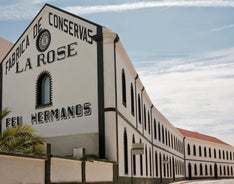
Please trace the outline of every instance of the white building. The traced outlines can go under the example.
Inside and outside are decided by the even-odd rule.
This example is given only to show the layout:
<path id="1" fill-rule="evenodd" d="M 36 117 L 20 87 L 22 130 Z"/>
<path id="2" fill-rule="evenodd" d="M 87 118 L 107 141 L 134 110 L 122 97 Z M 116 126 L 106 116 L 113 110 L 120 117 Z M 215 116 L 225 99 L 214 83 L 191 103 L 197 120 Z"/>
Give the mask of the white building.
<path id="1" fill-rule="evenodd" d="M 86 148 L 86 154 L 95 154 L 107 159 L 118 163 L 119 173 L 119 183 L 124 183 L 132 181 L 139 183 L 147 182 L 151 183 L 158 182 L 167 182 L 185 178 L 192 169 L 188 170 L 188 165 L 194 168 L 194 162 L 202 162 L 202 168 L 213 166 L 216 162 L 229 174 L 218 174 L 218 176 L 233 177 L 234 162 L 230 155 L 234 153 L 233 147 L 221 144 L 205 142 L 199 139 L 194 139 L 186 136 L 173 126 L 157 109 L 152 103 L 119 38 L 117 34 L 104 27 L 54 7 L 46 4 L 14 45 L 2 62 L 1 88 L 2 104 L 2 109 L 8 107 L 13 111 L 2 123 L 3 129 L 21 124 L 29 124 L 36 128 L 38 134 L 46 138 L 47 142 L 52 145 L 52 155 L 72 155 L 74 147 Z M 202 150 L 206 147 L 208 155 L 210 150 L 217 150 L 217 157 L 220 146 L 224 146 L 222 151 L 228 152 L 229 160 L 221 161 L 211 156 L 209 165 L 206 158 L 196 158 L 188 154 L 188 144 L 191 148 L 193 144 L 202 146 Z M 132 154 L 132 143 L 144 143 L 143 154 L 139 155 Z M 206 177 L 206 174 L 196 176 Z M 208 176 L 214 178 L 214 173 Z"/>
<path id="2" fill-rule="evenodd" d="M 190 179 L 207 177 L 212 178 L 228 177 L 233 176 L 234 162 L 234 156 L 233 147 L 222 141 L 216 138 L 198 133 L 196 132 L 192 132 L 187 130 L 179 129 L 180 132 L 186 137 L 185 142 L 185 157 L 186 173 L 186 177 Z"/>

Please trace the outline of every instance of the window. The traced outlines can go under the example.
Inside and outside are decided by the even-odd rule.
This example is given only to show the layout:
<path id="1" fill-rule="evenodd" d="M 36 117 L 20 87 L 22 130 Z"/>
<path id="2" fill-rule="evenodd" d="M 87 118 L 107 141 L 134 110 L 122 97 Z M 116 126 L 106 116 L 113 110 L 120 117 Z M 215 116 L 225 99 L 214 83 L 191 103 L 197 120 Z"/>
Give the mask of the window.
<path id="1" fill-rule="evenodd" d="M 140 158 L 140 174 L 142 177 L 143 173 L 143 157 L 141 153 Z M 141 140 L 140 138 L 140 142 L 141 144 Z"/>
<path id="2" fill-rule="evenodd" d="M 203 168 L 201 163 L 200 166 L 200 175 L 203 175 Z"/>
<path id="3" fill-rule="evenodd" d="M 126 81 L 124 69 L 122 69 L 122 103 L 126 108 Z"/>
<path id="4" fill-rule="evenodd" d="M 197 146 L 193 145 L 193 155 L 196 156 L 196 147 Z"/>
<path id="5" fill-rule="evenodd" d="M 204 147 L 204 157 L 207 157 L 207 154 L 206 147 Z"/>
<path id="6" fill-rule="evenodd" d="M 171 134 L 171 144 L 172 150 L 174 146 L 173 141 L 173 134 Z"/>
<path id="7" fill-rule="evenodd" d="M 162 124 L 162 143 L 164 143 L 164 126 Z"/>
<path id="8" fill-rule="evenodd" d="M 200 147 L 199 145 L 199 155 L 201 158 L 202 154 L 201 145 Z"/>
<path id="9" fill-rule="evenodd" d="M 162 177 L 162 157 L 160 152 L 159 154 L 159 173 L 161 179 Z"/>
<path id="10" fill-rule="evenodd" d="M 157 126 L 155 118 L 154 121 L 154 139 L 157 139 Z"/>
<path id="11" fill-rule="evenodd" d="M 149 167 L 150 171 L 150 176 L 152 176 L 152 153 L 150 147 L 149 150 L 149 165 L 150 169 Z"/>
<path id="12" fill-rule="evenodd" d="M 36 107 L 40 107 L 47 106 L 52 104 L 52 93 L 51 95 L 52 87 L 52 80 L 50 74 L 48 72 L 44 72 L 40 74 L 37 81 L 36 90 Z"/>
<path id="13" fill-rule="evenodd" d="M 150 114 L 148 110 L 148 131 L 149 135 L 151 132 L 151 128 L 150 119 Z"/>
<path id="14" fill-rule="evenodd" d="M 213 175 L 212 166 L 211 164 L 210 166 L 210 176 L 212 176 Z"/>
<path id="15" fill-rule="evenodd" d="M 158 176 L 158 159 L 157 150 L 155 153 L 155 172 L 157 178 Z"/>
<path id="16" fill-rule="evenodd" d="M 128 174 L 128 148 L 127 137 L 127 133 L 125 128 L 124 133 L 124 170 L 125 174 Z"/>
<path id="17" fill-rule="evenodd" d="M 165 138 L 166 146 L 168 144 L 167 135 L 167 128 L 165 128 Z"/>
<path id="18" fill-rule="evenodd" d="M 163 169 L 164 177 L 166 177 L 166 164 L 163 163 Z M 167 160 L 166 159 L 164 154 L 163 157 L 163 161 Z"/>
<path id="19" fill-rule="evenodd" d="M 160 142 L 161 140 L 161 135 L 160 122 L 158 122 L 158 138 Z"/>
<path id="20" fill-rule="evenodd" d="M 136 175 L 136 155 L 135 154 L 131 157 L 133 157 L 133 174 Z M 132 139 L 132 143 L 135 143 L 135 136 L 133 135 Z"/>
<path id="21" fill-rule="evenodd" d="M 190 155 L 190 145 L 188 143 L 187 148 L 187 154 Z"/>
<path id="22" fill-rule="evenodd" d="M 131 95 L 131 112 L 134 117 L 135 112 L 134 105 L 134 94 L 133 85 L 131 82 L 131 87 L 130 91 Z"/>
<path id="23" fill-rule="evenodd" d="M 143 111 L 144 115 L 143 113 L 144 119 L 144 125 L 145 131 L 147 129 L 146 118 L 146 109 L 144 104 L 144 113 Z"/>
<path id="24" fill-rule="evenodd" d="M 140 124 L 141 122 L 141 103 L 140 94 L 138 94 L 138 118 Z"/>
<path id="25" fill-rule="evenodd" d="M 209 148 L 209 158 L 211 158 L 211 148 Z"/>
<path id="26" fill-rule="evenodd" d="M 214 157 L 216 160 L 216 149 L 214 149 Z"/>
<path id="27" fill-rule="evenodd" d="M 174 150 L 177 150 L 177 140 L 174 135 Z"/>
<path id="28" fill-rule="evenodd" d="M 148 176 L 148 155 L 147 146 L 145 146 L 145 156 L 146 170 L 146 176 Z"/>
<path id="29" fill-rule="evenodd" d="M 198 165 L 194 164 L 194 174 L 196 177 L 197 173 L 197 166 Z"/>
<path id="30" fill-rule="evenodd" d="M 170 148 L 170 132 L 168 130 L 168 145 Z"/>

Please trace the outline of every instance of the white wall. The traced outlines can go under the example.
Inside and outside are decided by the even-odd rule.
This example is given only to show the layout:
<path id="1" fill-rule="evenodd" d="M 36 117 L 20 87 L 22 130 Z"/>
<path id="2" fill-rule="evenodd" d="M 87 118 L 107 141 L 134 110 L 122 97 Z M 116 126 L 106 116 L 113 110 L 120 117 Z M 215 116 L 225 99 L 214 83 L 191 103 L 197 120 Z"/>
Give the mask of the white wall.
<path id="1" fill-rule="evenodd" d="M 45 165 L 45 160 L 41 159 L 29 158 L 12 156 L 2 155 L 0 155 L 0 173 L 1 183 L 8 184 L 14 184 L 19 183 L 24 184 L 33 183 L 44 184 L 45 178 L 45 171 L 44 173 Z"/>
<path id="2" fill-rule="evenodd" d="M 117 90 L 117 95 L 118 127 L 117 125 L 118 137 L 119 171 L 120 176 L 131 176 L 131 152 L 133 135 L 134 135 L 136 144 L 140 142 L 144 143 L 144 153 L 142 156 L 142 160 L 143 174 L 140 173 L 140 156 L 136 155 L 136 177 L 153 177 L 155 166 L 155 151 L 158 150 L 158 156 L 161 155 L 172 159 L 174 157 L 176 163 L 181 166 L 175 167 L 181 170 L 176 172 L 176 176 L 181 177 L 183 176 L 184 171 L 182 171 L 183 165 L 183 153 L 184 149 L 183 144 L 183 137 L 173 125 L 154 107 L 142 83 L 126 53 L 120 41 L 116 45 L 116 68 Z M 128 157 L 128 173 L 124 173 L 124 131 L 127 131 Z M 125 73 L 126 83 L 126 106 L 122 102 L 122 73 L 123 69 Z M 132 115 L 131 108 L 131 84 L 133 84 L 134 90 L 134 115 Z M 157 122 L 156 127 L 157 139 L 154 138 L 154 123 L 153 125 L 154 118 Z M 160 126 L 161 142 L 158 138 L 158 124 L 160 121 Z M 140 108 L 138 102 L 138 95 L 140 95 Z M 167 169 L 166 172 L 165 177 L 169 177 Z M 141 116 L 141 122 L 139 122 L 139 116 Z M 171 136 L 173 137 L 173 141 L 171 141 Z M 170 131 L 170 139 L 169 137 L 169 133 Z M 145 108 L 145 114 L 144 111 L 144 106 Z M 164 136 L 164 142 L 163 139 L 163 134 Z M 141 110 L 139 114 L 139 109 Z"/>
<path id="3" fill-rule="evenodd" d="M 82 180 L 82 162 L 77 160 L 73 160 L 58 158 L 53 158 L 52 156 L 51 161 L 51 182 L 81 182 Z"/>
<path id="4" fill-rule="evenodd" d="M 83 161 L 72 159 L 61 158 L 55 157 L 51 157 L 50 166 L 50 180 L 52 183 L 75 182 L 79 182 L 79 183 L 83 182 L 82 177 L 82 171 L 84 175 L 85 182 L 113 182 L 115 174 L 115 177 L 117 173 L 114 173 L 114 163 L 97 161 L 89 162 L 91 161 Z M 8 184 L 17 184 L 15 183 L 26 184 L 32 183 L 41 184 L 45 184 L 45 159 L 41 158 L 33 158 L 21 156 L 17 156 L 9 155 L 3 154 L 5 155 L 0 155 L 0 173 L 1 183 Z"/>
<path id="5" fill-rule="evenodd" d="M 98 147 L 99 143 L 98 144 L 99 138 L 98 133 L 84 133 L 86 134 L 81 134 L 62 136 L 52 137 L 45 139 L 46 142 L 50 144 L 51 144 L 51 154 L 54 155 L 58 155 L 62 156 L 66 155 L 67 156 L 71 156 L 73 153 L 73 148 L 77 148 L 77 147 L 81 148 L 85 148 L 86 154 L 93 154 L 97 155 L 99 154 L 98 149 L 99 151 Z"/>
<path id="6" fill-rule="evenodd" d="M 86 40 L 74 35 L 75 24 L 90 32 L 86 34 L 96 35 L 97 26 L 69 14 L 60 11 L 47 5 L 40 14 L 36 18 L 22 36 L 9 54 L 3 62 L 3 76 L 2 97 L 3 101 L 2 105 L 3 109 L 7 107 L 12 111 L 7 118 L 22 116 L 24 124 L 31 124 L 36 128 L 38 134 L 44 137 L 51 137 L 85 133 L 98 132 L 97 75 L 97 45 L 95 41 L 89 44 Z M 91 104 L 92 114 L 87 116 L 67 118 L 60 118 L 59 121 L 55 120 L 48 122 L 43 121 L 36 123 L 31 123 L 31 117 L 36 114 L 57 109 L 67 108 L 69 106 L 75 106 L 79 104 L 83 106 L 86 102 Z M 45 71 L 51 74 L 52 82 L 52 105 L 47 107 L 40 108 L 36 108 L 36 85 L 39 75 Z M 51 42 L 49 48 L 43 52 L 39 52 L 36 47 L 36 41 L 37 37 L 33 38 L 38 26 L 42 29 L 49 29 L 51 36 Z M 68 32 L 62 31 L 62 28 L 56 28 L 54 25 L 54 16 L 49 16 L 52 14 L 67 20 L 67 24 L 72 21 L 71 28 Z M 17 59 L 9 70 L 10 64 L 9 60 L 14 56 L 19 55 L 19 48 L 22 46 L 24 50 Z M 58 60 L 58 52 L 62 50 L 65 54 L 65 59 Z M 47 62 L 48 57 L 53 58 L 50 51 L 55 51 L 55 60 L 52 62 Z M 68 56 L 68 48 L 70 43 L 76 43 L 72 45 L 72 56 Z M 39 59 L 41 54 L 45 55 L 44 59 L 45 64 Z M 3 124 L 3 129 L 7 125 L 4 119 Z M 88 40 L 91 39 L 89 35 L 86 35 Z M 30 61 L 30 68 L 28 61 Z"/>
<path id="7" fill-rule="evenodd" d="M 112 163 L 108 163 L 96 161 L 92 161 L 94 162 L 86 162 L 86 182 L 112 182 L 113 180 L 113 165 Z"/>
<path id="8" fill-rule="evenodd" d="M 188 167 L 189 163 L 191 164 L 192 168 L 192 177 L 214 177 L 215 173 L 214 172 L 214 165 L 217 164 L 217 171 L 218 177 L 232 177 L 234 173 L 234 166 L 233 147 L 227 145 L 214 143 L 193 138 L 186 138 L 185 146 L 186 162 L 186 174 L 187 178 L 189 175 L 189 171 Z M 195 144 L 196 150 L 196 156 L 194 156 L 194 150 L 193 148 Z M 190 156 L 188 153 L 188 143 L 190 146 Z M 197 175 L 195 175 L 195 163 L 197 167 Z M 201 169 L 200 168 L 200 163 L 202 166 L 202 176 L 200 173 Z M 199 151 L 199 147 L 201 147 L 201 155 L 200 157 Z M 205 168 L 207 164 L 207 176 Z M 219 149 L 221 154 L 221 158 L 220 159 L 219 153 Z M 205 153 L 204 148 L 206 148 L 206 155 L 205 157 Z M 211 156 L 209 152 L 209 151 L 209 147 L 211 151 Z M 215 151 L 216 149 L 216 159 L 215 156 L 214 149 Z M 226 154 L 226 153 L 228 153 L 228 159 Z M 224 152 L 224 158 L 223 155 L 223 150 Z M 210 165 L 211 167 L 213 169 L 210 169 Z M 229 171 L 229 176 L 228 173 L 228 169 Z M 232 173 L 231 175 L 231 171 L 232 169 Z M 226 172 L 223 171 L 226 170 Z M 221 171 L 220 169 L 221 166 Z"/>

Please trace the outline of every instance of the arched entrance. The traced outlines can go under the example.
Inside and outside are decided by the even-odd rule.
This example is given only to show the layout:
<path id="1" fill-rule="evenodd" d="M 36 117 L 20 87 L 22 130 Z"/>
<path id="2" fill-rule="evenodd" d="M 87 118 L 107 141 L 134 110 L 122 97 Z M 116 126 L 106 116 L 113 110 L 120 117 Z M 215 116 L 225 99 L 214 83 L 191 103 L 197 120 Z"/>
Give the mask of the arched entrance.
<path id="1" fill-rule="evenodd" d="M 188 165 L 188 175 L 190 181 L 192 178 L 192 167 L 190 162 Z"/>
<path id="2" fill-rule="evenodd" d="M 162 161 L 161 152 L 159 157 L 160 161 L 159 159 L 160 164 L 160 183 L 162 183 Z"/>
<path id="3" fill-rule="evenodd" d="M 173 156 L 172 161 L 172 163 L 173 167 L 172 165 L 173 170 L 173 174 L 172 172 L 173 176 L 173 181 L 175 181 L 175 161 Z"/>
<path id="4" fill-rule="evenodd" d="M 214 176 L 216 180 L 218 177 L 218 170 L 216 162 L 214 165 Z"/>

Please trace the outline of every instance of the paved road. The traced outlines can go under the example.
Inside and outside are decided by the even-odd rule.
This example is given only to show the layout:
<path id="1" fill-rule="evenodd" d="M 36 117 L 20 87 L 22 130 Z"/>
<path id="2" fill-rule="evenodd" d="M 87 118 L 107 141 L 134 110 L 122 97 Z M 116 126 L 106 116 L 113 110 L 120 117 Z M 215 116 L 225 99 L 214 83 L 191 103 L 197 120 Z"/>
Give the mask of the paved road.
<path id="1" fill-rule="evenodd" d="M 176 184 L 234 184 L 234 179 L 222 179 L 218 180 L 200 180 L 188 181 L 184 181 L 173 183 Z"/>

